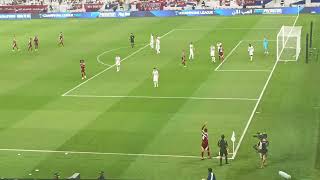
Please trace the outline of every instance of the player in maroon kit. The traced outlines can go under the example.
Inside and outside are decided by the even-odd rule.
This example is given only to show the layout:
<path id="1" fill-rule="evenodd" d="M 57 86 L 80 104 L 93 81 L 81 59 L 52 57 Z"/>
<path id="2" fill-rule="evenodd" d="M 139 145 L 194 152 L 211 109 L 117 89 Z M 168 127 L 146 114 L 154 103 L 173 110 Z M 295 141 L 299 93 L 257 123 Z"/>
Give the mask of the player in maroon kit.
<path id="1" fill-rule="evenodd" d="M 38 51 L 39 41 L 38 36 L 37 38 L 37 34 L 34 38 L 33 42 L 34 40 L 34 43 L 35 51 Z"/>
<path id="2" fill-rule="evenodd" d="M 205 123 L 202 127 L 202 136 L 201 151 L 201 159 L 204 160 L 204 153 L 206 150 L 208 154 L 208 158 L 211 159 L 209 144 L 208 138 L 208 134 L 207 123 Z"/>
<path id="3" fill-rule="evenodd" d="M 28 51 L 32 51 L 33 49 L 32 42 L 32 38 L 30 38 L 28 42 Z"/>
<path id="4" fill-rule="evenodd" d="M 80 60 L 80 66 L 82 79 L 86 79 L 85 65 L 85 64 L 84 60 Z"/>
<path id="5" fill-rule="evenodd" d="M 181 58 L 182 62 L 182 64 L 185 68 L 186 66 L 186 60 L 185 49 L 184 51 L 183 49 Z"/>
<path id="6" fill-rule="evenodd" d="M 218 49 L 219 56 L 219 60 L 223 61 L 224 59 L 224 49 L 222 45 L 222 43 Z"/>
<path id="7" fill-rule="evenodd" d="M 63 32 L 60 32 L 59 37 L 59 41 L 58 45 L 61 46 L 65 47 L 64 46 L 64 37 L 62 33 Z"/>
<path id="8" fill-rule="evenodd" d="M 15 51 L 16 48 L 19 52 L 20 48 L 19 50 L 17 43 L 15 36 L 14 35 L 12 47 L 12 51 Z"/>

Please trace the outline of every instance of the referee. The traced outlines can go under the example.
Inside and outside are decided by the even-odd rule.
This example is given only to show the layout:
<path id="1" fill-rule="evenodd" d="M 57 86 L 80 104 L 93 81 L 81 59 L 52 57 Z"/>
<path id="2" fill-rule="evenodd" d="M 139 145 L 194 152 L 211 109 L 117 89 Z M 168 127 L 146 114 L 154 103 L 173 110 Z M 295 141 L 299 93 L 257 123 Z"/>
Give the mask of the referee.
<path id="1" fill-rule="evenodd" d="M 222 157 L 225 156 L 225 163 L 228 164 L 228 151 L 227 153 L 228 144 L 226 140 L 225 141 L 225 136 L 223 135 L 221 135 L 221 139 L 218 142 L 218 146 L 220 149 L 219 154 L 220 152 L 220 166 L 222 166 Z"/>
<path id="2" fill-rule="evenodd" d="M 132 49 L 134 47 L 135 39 L 135 35 L 134 37 L 133 33 L 130 34 L 130 41 Z"/>

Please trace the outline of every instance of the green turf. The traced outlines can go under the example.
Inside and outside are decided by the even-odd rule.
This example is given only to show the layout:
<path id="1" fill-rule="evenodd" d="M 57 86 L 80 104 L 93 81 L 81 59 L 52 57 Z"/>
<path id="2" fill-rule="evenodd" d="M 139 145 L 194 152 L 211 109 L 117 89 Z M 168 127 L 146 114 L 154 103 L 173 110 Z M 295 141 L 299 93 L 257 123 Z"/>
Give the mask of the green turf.
<path id="1" fill-rule="evenodd" d="M 265 35 L 271 40 L 276 40 L 276 35 L 282 25 L 293 25 L 295 16 L 239 16 L 235 17 L 199 17 L 110 19 L 80 20 L 76 19 L 60 20 L 0 21 L 0 57 L 2 61 L 0 77 L 0 149 L 23 149 L 92 152 L 189 156 L 200 156 L 200 128 L 204 122 L 208 121 L 211 148 L 215 156 L 217 151 L 216 142 L 221 134 L 225 134 L 229 141 L 232 131 L 236 132 L 238 141 L 242 133 L 275 63 L 276 57 L 276 42 L 270 41 L 270 55 L 264 56 L 261 41 Z M 311 15 L 301 15 L 296 25 L 303 26 L 302 49 L 299 61 L 290 63 L 278 63 L 259 106 L 255 115 L 236 156 L 230 165 L 220 167 L 216 159 L 202 161 L 198 158 L 186 157 L 161 157 L 91 154 L 75 154 L 32 152 L 0 151 L 0 177 L 50 178 L 54 172 L 59 172 L 63 178 L 80 171 L 82 178 L 96 178 L 99 171 L 104 170 L 108 177 L 164 180 L 179 179 L 200 179 L 205 177 L 209 166 L 213 168 L 219 180 L 280 179 L 277 174 L 278 170 L 284 170 L 291 174 L 294 179 L 317 179 L 320 175 L 320 137 L 319 66 L 315 60 L 308 64 L 304 64 L 305 50 L 305 33 L 309 31 L 309 21 L 314 20 L 314 46 L 319 48 L 319 16 Z M 66 95 L 89 96 L 96 97 L 71 97 L 62 95 L 82 82 L 79 72 L 79 60 L 85 58 L 89 78 L 109 67 L 97 62 L 97 56 L 102 53 L 99 60 L 106 64 L 113 64 L 115 55 L 119 55 L 123 58 L 136 53 L 121 63 L 121 71 L 116 73 L 114 68 L 109 69 L 70 92 Z M 265 169 L 260 169 L 258 156 L 251 147 L 257 142 L 251 135 L 260 130 L 268 132 L 271 144 L 268 165 Z M 228 57 L 223 65 L 219 67 L 219 71 L 215 71 L 220 62 L 214 64 L 210 62 L 209 51 L 210 44 L 222 42 Z M 188 50 L 188 43 L 192 41 L 195 47 L 195 60 L 187 63 L 186 69 L 180 64 L 180 56 L 183 49 Z M 161 54 L 157 55 L 149 47 L 143 48 L 149 41 L 150 32 L 160 36 L 165 35 L 161 40 Z M 194 97 L 203 98 L 249 98 L 247 99 L 182 99 L 112 98 L 106 96 Z M 30 53 L 26 51 L 28 37 L 38 34 L 40 41 L 40 51 Z M 151 73 L 153 67 L 158 67 L 160 74 L 160 88 L 153 88 Z M 256 49 L 253 63 L 249 61 L 247 50 L 248 43 L 252 43 Z M 13 34 L 16 35 L 21 52 L 12 52 L 10 48 Z M 137 45 L 134 49 L 130 48 L 128 43 L 130 31 L 136 35 Z M 64 32 L 66 46 L 62 48 L 57 46 L 58 33 Z M 229 70 L 251 70 L 246 72 Z M 188 29 L 172 31 L 172 29 Z"/>

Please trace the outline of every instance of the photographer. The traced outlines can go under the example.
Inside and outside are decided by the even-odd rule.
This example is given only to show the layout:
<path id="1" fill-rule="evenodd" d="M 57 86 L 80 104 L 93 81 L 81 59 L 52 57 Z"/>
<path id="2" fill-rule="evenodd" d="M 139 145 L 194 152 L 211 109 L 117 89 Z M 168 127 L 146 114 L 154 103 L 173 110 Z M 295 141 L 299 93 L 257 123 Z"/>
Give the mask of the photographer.
<path id="1" fill-rule="evenodd" d="M 257 133 L 257 135 L 253 137 L 257 137 L 259 140 L 259 141 L 255 147 L 255 148 L 260 155 L 261 161 L 261 166 L 259 167 L 264 168 L 266 165 L 267 155 L 268 151 L 269 141 L 267 139 L 267 134 L 265 133 Z"/>

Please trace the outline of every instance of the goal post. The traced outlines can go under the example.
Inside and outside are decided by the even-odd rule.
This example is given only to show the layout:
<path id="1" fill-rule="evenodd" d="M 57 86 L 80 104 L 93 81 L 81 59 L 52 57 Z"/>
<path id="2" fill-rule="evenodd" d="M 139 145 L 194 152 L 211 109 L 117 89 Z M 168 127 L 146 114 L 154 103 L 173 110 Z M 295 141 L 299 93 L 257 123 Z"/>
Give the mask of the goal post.
<path id="1" fill-rule="evenodd" d="M 278 34 L 277 35 L 277 60 L 280 61 L 296 61 L 298 60 L 301 49 L 301 34 L 302 26 L 282 26 Z"/>

